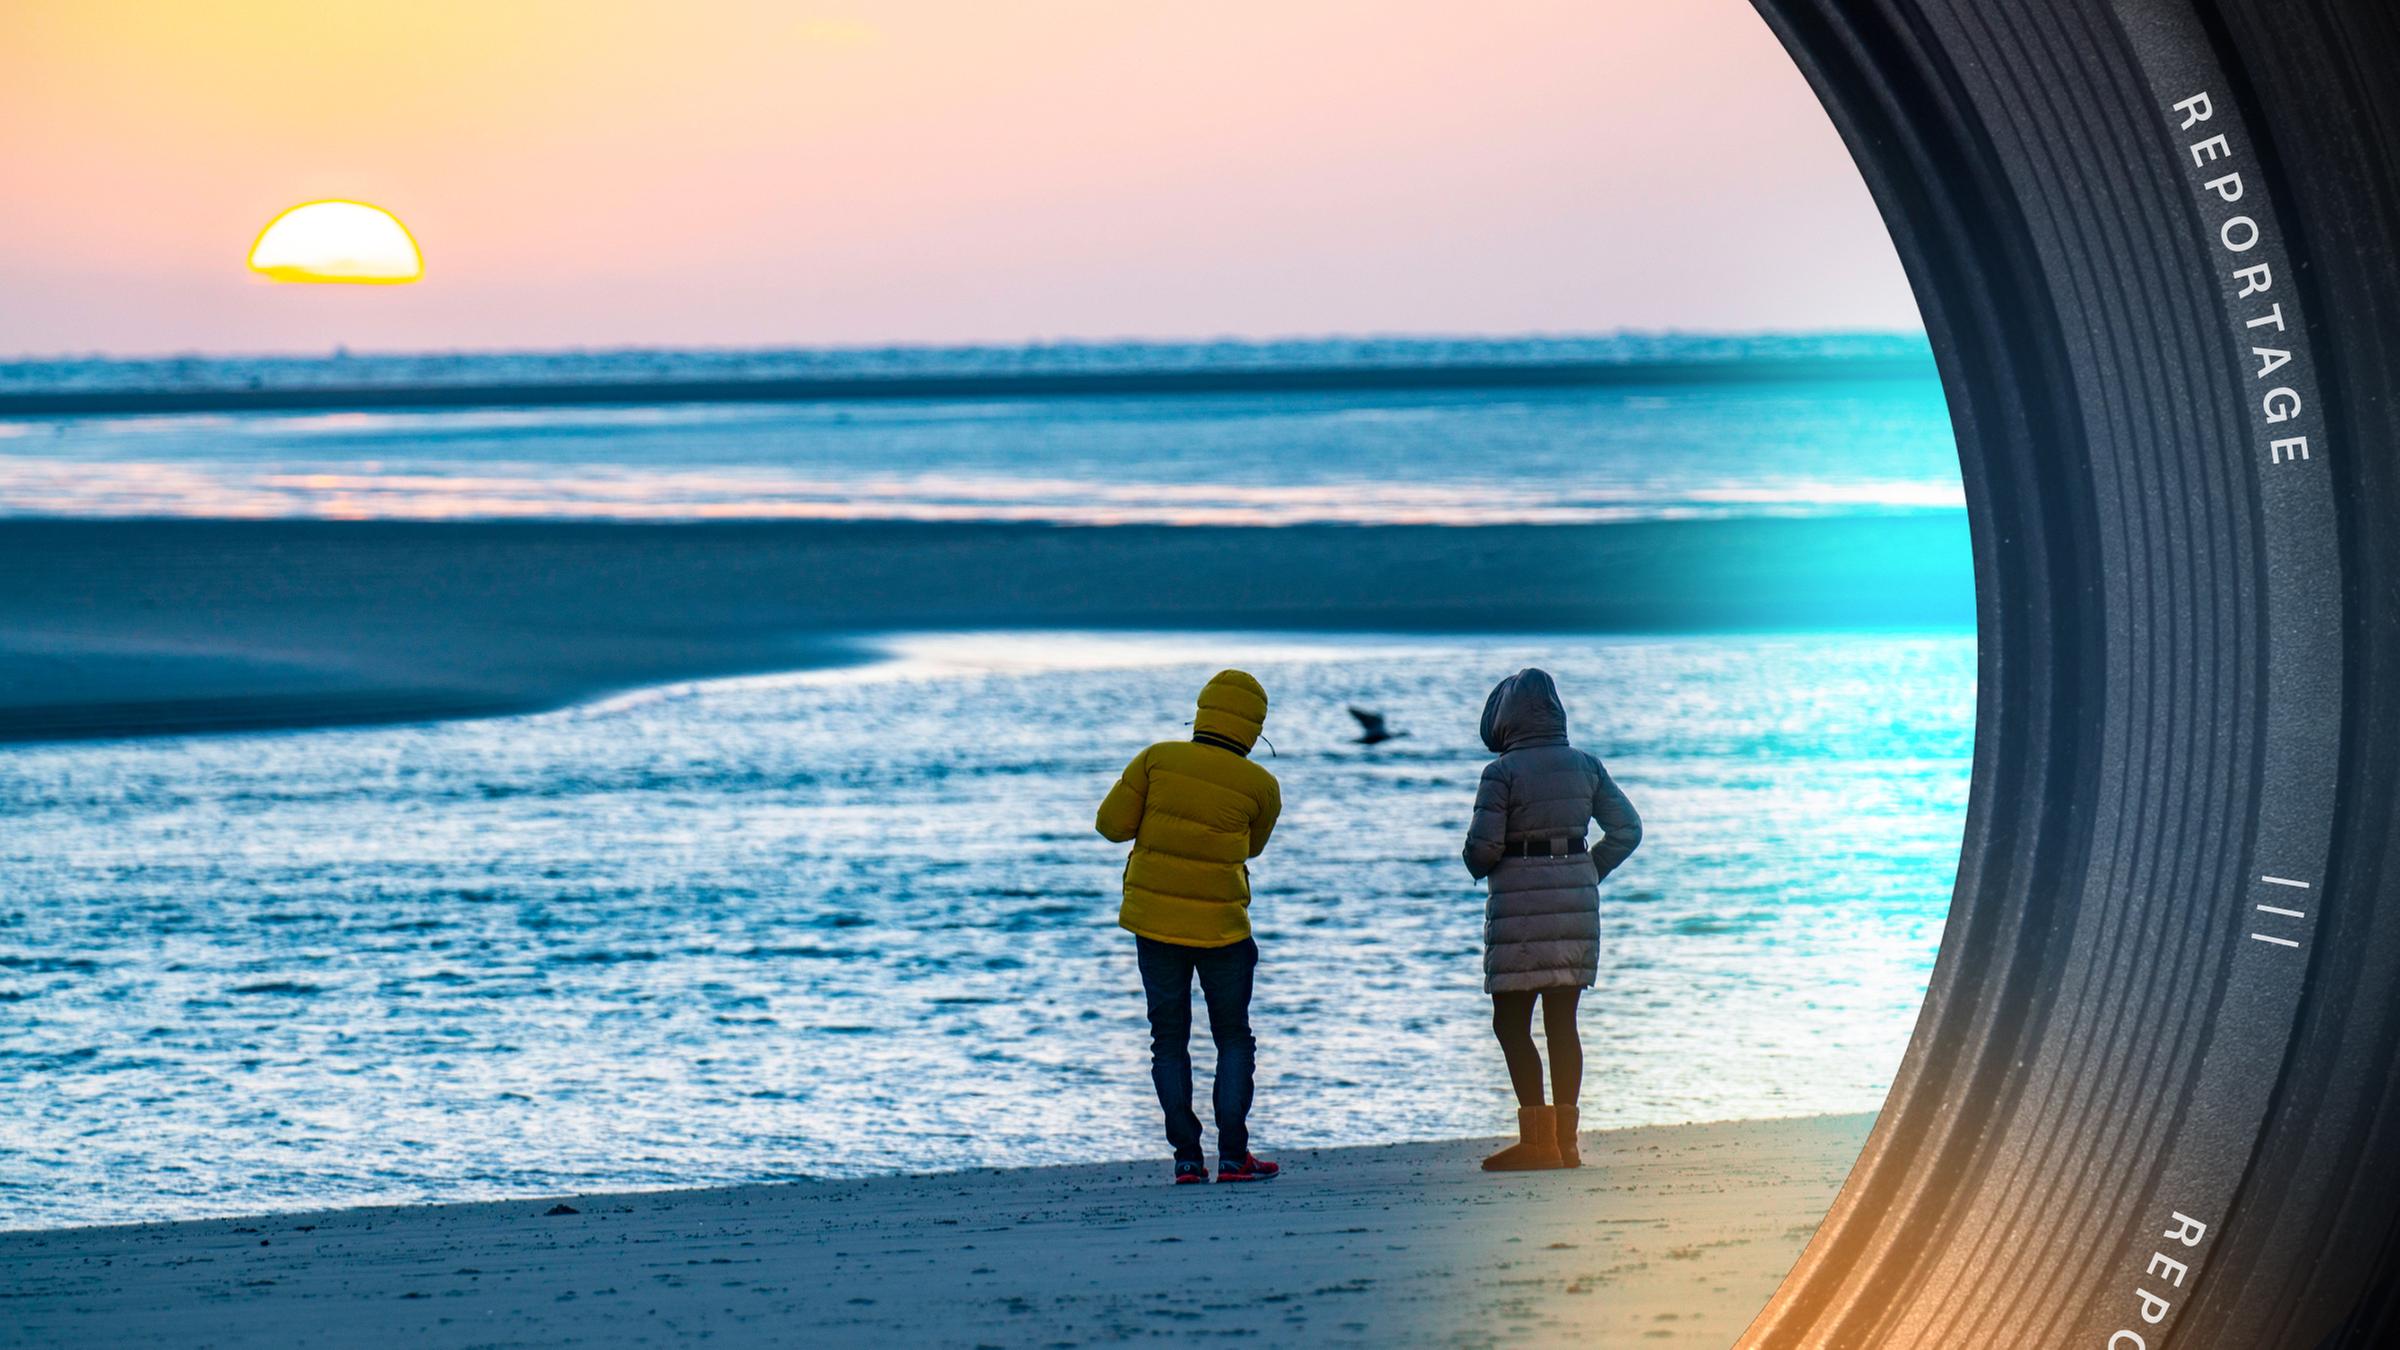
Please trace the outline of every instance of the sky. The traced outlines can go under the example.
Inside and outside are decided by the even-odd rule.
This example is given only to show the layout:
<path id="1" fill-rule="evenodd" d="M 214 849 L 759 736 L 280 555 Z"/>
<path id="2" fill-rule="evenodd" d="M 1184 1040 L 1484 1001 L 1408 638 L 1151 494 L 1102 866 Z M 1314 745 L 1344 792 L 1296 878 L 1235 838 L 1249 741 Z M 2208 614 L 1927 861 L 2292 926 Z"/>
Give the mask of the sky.
<path id="1" fill-rule="evenodd" d="M 1880 219 L 1815 97 L 1745 0 L 1206 0 L 871 0 L 836 6 L 777 0 L 157 0 L 6 0 L 0 32 L 0 355 L 990 342 L 1159 337 L 1904 328 L 1919 319 Z M 269 218 L 296 202 L 329 197 L 372 201 L 405 220 L 424 250 L 425 280 L 405 286 L 287 286 L 248 274 L 245 253 Z"/>

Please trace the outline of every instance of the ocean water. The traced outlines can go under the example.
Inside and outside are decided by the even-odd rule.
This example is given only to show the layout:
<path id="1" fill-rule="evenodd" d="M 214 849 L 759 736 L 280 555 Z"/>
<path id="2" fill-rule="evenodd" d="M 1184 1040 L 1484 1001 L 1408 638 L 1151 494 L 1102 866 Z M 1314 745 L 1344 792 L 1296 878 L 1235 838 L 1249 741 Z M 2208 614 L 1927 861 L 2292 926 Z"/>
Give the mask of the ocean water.
<path id="1" fill-rule="evenodd" d="M 425 725 L 0 749 L 0 1227 L 1162 1154 L 1129 937 L 1113 926 L 1121 853 L 1089 830 L 1098 796 L 1139 745 L 1179 734 L 1205 675 L 1241 663 L 1267 680 L 1288 814 L 1257 877 L 1261 1149 L 1499 1133 L 1511 1116 L 1480 982 L 1480 895 L 1456 857 L 1482 753 L 1474 728 L 1489 683 L 1529 662 L 1559 674 L 1581 742 L 1606 757 L 1650 827 L 1643 849 L 1606 888 L 1604 974 L 1586 1004 L 1587 1119 L 1594 1127 L 1875 1108 L 1899 1060 L 1938 943 L 1957 855 L 1973 731 L 1974 637 L 1813 632 L 1682 637 L 995 633 L 857 635 L 877 658 L 843 669 L 655 689 L 539 716 Z M 0 391 L 886 375 L 1579 361 L 1708 364 L 1723 377 L 1533 390 L 1376 390 L 391 412 L 0 418 L 0 516 L 650 519 L 795 518 L 1194 523 L 1568 523 L 1959 510 L 1962 496 L 1942 397 L 1915 337 L 1649 337 L 805 352 L 651 352 L 0 363 Z M 1358 747 L 1349 702 L 1382 708 L 1407 738 Z M 1849 357 L 1856 374 L 1750 379 L 1772 363 Z"/>
<path id="2" fill-rule="evenodd" d="M 1646 843 L 1604 890 L 1604 973 L 1583 1014 L 1591 1127 L 1875 1108 L 1898 1061 L 1939 940 L 1958 849 L 1973 728 L 1974 638 L 1825 633 L 1668 639 L 1021 633 L 898 635 L 860 667 L 651 690 L 558 713 L 466 723 L 10 749 L 0 762 L 0 1228 L 882 1171 L 1161 1155 L 1131 938 L 1113 926 L 1121 851 L 1091 833 L 1091 810 L 1125 759 L 1148 740 L 1180 736 L 1199 681 L 1225 663 L 1258 672 L 1276 699 L 1269 734 L 1288 812 L 1256 876 L 1261 1150 L 1501 1132 L 1511 1117 L 1480 983 L 1480 894 L 1456 856 L 1483 754 L 1474 727 L 1488 684 L 1528 662 L 1558 674 L 1580 743 L 1602 754 L 1647 821 Z M 1382 709 L 1406 739 L 1356 746 L 1350 702 Z"/>
<path id="3" fill-rule="evenodd" d="M 1274 339 L 1071 341 L 1006 345 L 644 348 L 356 353 L 338 347 L 332 354 L 21 357 L 0 361 L 0 393 L 343 387 L 414 387 L 486 384 L 625 384 L 681 380 L 1117 374 L 1170 370 L 1423 369 L 1465 364 L 1491 365 L 1703 363 L 1733 369 L 1748 363 L 1823 359 L 1930 365 L 1930 347 L 1921 332 L 1701 333 L 1670 331 L 1508 336 L 1344 336 Z"/>
<path id="4" fill-rule="evenodd" d="M 1636 371 L 1675 361 L 1723 371 L 1723 378 L 1536 390 L 1458 390 L 1400 385 L 1371 391 L 670 406 L 0 419 L 0 515 L 619 519 L 798 518 L 1270 524 L 1301 522 L 1553 523 L 1960 508 L 1962 499 L 1943 398 L 1920 339 L 1828 337 L 1770 339 L 1712 338 L 1123 346 L 828 353 L 649 353 L 166 362 L 0 363 L 0 390 L 663 378 L 1149 370 L 1356 365 L 1437 371 L 1445 364 L 1602 359 Z M 1878 375 L 1744 379 L 1766 362 L 1850 357 Z"/>

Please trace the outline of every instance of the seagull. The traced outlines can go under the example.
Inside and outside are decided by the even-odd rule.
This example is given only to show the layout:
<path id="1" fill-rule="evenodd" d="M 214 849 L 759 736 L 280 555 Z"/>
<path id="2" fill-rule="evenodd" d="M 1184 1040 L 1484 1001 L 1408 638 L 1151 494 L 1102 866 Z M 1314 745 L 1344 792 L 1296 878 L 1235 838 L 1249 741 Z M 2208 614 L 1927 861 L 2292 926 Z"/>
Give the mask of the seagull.
<path id="1" fill-rule="evenodd" d="M 1385 716 L 1381 713 L 1350 705 L 1347 710 L 1361 725 L 1362 735 L 1354 739 L 1353 743 L 1372 745 L 1409 735 L 1406 731 L 1394 732 L 1387 728 Z"/>

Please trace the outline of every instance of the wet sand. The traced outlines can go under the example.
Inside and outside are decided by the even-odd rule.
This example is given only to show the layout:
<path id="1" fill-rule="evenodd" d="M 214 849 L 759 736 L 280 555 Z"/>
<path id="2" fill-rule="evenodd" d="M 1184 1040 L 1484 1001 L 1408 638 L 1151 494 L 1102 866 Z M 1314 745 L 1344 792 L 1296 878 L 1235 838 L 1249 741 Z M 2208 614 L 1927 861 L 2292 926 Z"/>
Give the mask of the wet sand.
<path id="1" fill-rule="evenodd" d="M 1824 1214 L 1872 1119 L 1849 1116 L 1589 1132 L 1583 1170 L 1494 1176 L 1475 1167 L 1491 1140 L 1284 1153 L 1288 1175 L 1268 1185 L 1171 1188 L 1154 1162 L 306 1214 L 127 1227 L 0 1233 L 0 1346 L 618 1346 L 669 1344 L 875 1346 L 1073 1346 L 1201 1337 L 1264 1346 L 1727 1346 L 1749 1322 Z"/>
<path id="2" fill-rule="evenodd" d="M 1636 522 L 1616 525 L 1175 527 L 863 522 L 689 523 L 0 520 L 0 740 L 35 740 L 425 719 L 538 710 L 655 682 L 797 669 L 858 658 L 860 635 L 894 631 L 1064 627 L 1417 632 L 1653 632 L 1972 625 L 1972 588 L 1955 512 L 1872 517 Z"/>

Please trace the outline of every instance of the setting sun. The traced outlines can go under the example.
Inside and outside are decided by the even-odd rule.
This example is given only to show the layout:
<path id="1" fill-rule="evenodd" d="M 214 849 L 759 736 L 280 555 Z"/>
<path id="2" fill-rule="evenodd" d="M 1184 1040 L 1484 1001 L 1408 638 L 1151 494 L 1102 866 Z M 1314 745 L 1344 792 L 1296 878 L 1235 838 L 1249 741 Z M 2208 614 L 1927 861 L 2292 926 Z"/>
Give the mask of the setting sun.
<path id="1" fill-rule="evenodd" d="M 278 281 L 314 283 L 395 284 L 418 281 L 423 275 L 422 255 L 413 238 L 397 218 L 379 207 L 352 201 L 328 200 L 309 202 L 287 209 L 268 223 L 254 243 L 247 263 L 251 270 Z"/>

